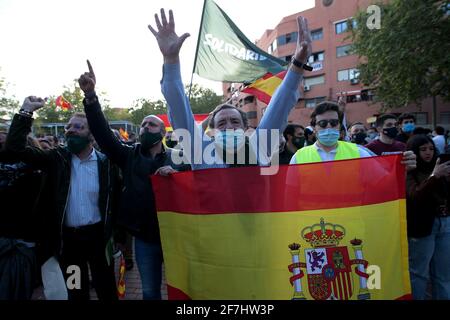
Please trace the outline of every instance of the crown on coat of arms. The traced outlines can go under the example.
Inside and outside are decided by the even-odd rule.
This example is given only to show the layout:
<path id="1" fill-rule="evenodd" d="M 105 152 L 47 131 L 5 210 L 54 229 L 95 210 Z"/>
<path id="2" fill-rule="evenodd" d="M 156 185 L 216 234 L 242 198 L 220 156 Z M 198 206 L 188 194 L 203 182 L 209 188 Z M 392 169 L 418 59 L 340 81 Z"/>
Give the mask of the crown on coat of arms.
<path id="1" fill-rule="evenodd" d="M 342 226 L 337 224 L 325 223 L 322 217 L 319 224 L 315 224 L 311 226 L 304 228 L 301 232 L 301 236 L 306 242 L 310 243 L 312 247 L 333 247 L 338 246 L 340 240 L 344 238 L 345 234 L 345 230 Z"/>

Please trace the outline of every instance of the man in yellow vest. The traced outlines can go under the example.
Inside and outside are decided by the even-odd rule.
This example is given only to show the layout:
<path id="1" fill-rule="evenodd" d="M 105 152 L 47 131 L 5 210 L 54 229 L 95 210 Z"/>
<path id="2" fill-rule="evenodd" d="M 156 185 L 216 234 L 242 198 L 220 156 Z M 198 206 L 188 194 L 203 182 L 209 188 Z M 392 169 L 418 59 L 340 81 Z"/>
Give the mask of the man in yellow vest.
<path id="1" fill-rule="evenodd" d="M 352 159 L 375 156 L 371 151 L 359 145 L 343 141 L 339 141 L 340 129 L 343 117 L 343 115 L 337 104 L 333 102 L 326 101 L 317 105 L 314 111 L 311 115 L 311 125 L 314 129 L 317 140 L 313 145 L 298 150 L 291 160 L 290 164 L 300 164 L 327 161 Z M 409 170 L 415 169 L 416 165 L 416 157 L 413 152 L 409 151 L 403 153 L 402 163 Z"/>

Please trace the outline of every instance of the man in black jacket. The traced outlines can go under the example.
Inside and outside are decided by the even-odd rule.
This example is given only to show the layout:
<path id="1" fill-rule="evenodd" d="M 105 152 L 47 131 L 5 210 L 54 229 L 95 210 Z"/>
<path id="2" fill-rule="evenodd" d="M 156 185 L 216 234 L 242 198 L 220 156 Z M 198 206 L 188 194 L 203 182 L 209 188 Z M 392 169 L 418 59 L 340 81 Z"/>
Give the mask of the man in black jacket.
<path id="1" fill-rule="evenodd" d="M 80 87 L 86 95 L 83 102 L 89 125 L 98 144 L 108 157 L 112 161 L 118 165 L 122 171 L 124 187 L 121 197 L 118 224 L 126 228 L 135 238 L 135 250 L 136 260 L 140 274 L 144 300 L 161 300 L 162 258 L 162 252 L 153 190 L 149 176 L 153 174 L 167 175 L 175 172 L 189 169 L 191 167 L 184 165 L 175 165 L 172 160 L 172 153 L 179 153 L 179 151 L 171 149 L 165 149 L 162 143 L 165 132 L 164 122 L 156 116 L 148 116 L 143 119 L 140 130 L 140 143 L 131 146 L 123 144 L 112 133 L 102 111 L 95 92 L 96 79 L 91 65 L 88 60 L 89 71 L 80 76 L 79 81 Z"/>
<path id="2" fill-rule="evenodd" d="M 36 97 L 27 97 L 19 113 L 15 115 L 6 142 L 6 150 L 21 160 L 47 172 L 49 186 L 53 201 L 49 205 L 48 209 L 54 214 L 54 226 L 53 230 L 58 237 L 53 249 L 62 267 L 63 273 L 66 277 L 79 274 L 79 279 L 71 277 L 73 286 L 68 288 L 69 299 L 78 300 L 89 300 L 89 284 L 88 263 L 90 268 L 94 287 L 100 300 L 117 300 L 117 293 L 115 284 L 114 267 L 111 255 L 107 253 L 112 246 L 113 208 L 114 197 L 117 197 L 118 183 L 118 171 L 103 154 L 96 151 L 92 146 L 93 139 L 84 114 L 74 114 L 66 126 L 65 133 L 68 146 L 63 148 L 59 147 L 46 151 L 26 146 L 26 137 L 31 129 L 33 112 L 44 106 L 44 100 Z M 69 268 L 73 274 L 67 274 L 68 266 L 77 266 Z"/>
<path id="3" fill-rule="evenodd" d="M 22 162 L 18 162 L 7 152 L 0 149 L 0 202 L 1 206 L 0 217 L 0 300 L 27 300 L 31 299 L 37 275 L 36 246 L 43 242 L 43 238 L 48 236 L 46 220 L 46 212 L 39 212 L 38 207 L 39 200 L 45 185 L 45 172 Z M 24 195 L 28 196 L 24 202 Z"/>

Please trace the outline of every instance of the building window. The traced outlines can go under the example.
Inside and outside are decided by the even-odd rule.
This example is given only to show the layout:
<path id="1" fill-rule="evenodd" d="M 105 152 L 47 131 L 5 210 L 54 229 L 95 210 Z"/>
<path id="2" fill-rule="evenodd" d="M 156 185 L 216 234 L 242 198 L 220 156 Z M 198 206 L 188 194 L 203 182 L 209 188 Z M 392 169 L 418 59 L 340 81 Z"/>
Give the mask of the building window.
<path id="1" fill-rule="evenodd" d="M 293 42 L 297 42 L 298 32 L 293 32 L 281 36 L 277 38 L 277 45 L 280 46 Z"/>
<path id="2" fill-rule="evenodd" d="M 338 81 L 348 81 L 353 79 L 357 79 L 359 76 L 359 70 L 355 68 L 351 69 L 347 69 L 338 71 Z"/>
<path id="3" fill-rule="evenodd" d="M 346 21 L 343 21 L 335 23 L 335 28 L 336 34 L 340 34 L 345 32 L 348 31 L 349 27 L 348 20 L 344 20 Z M 356 20 L 352 19 L 351 20 L 352 26 L 353 28 L 357 28 L 357 24 Z"/>
<path id="4" fill-rule="evenodd" d="M 243 105 L 245 105 L 250 104 L 255 102 L 255 97 L 251 95 L 246 97 L 243 100 Z"/>
<path id="5" fill-rule="evenodd" d="M 440 115 L 440 124 L 450 124 L 450 112 L 441 112 Z"/>
<path id="6" fill-rule="evenodd" d="M 321 29 L 323 28 L 311 31 L 311 37 L 312 41 L 321 40 L 323 37 L 323 29 Z"/>
<path id="7" fill-rule="evenodd" d="M 317 62 L 320 61 L 324 61 L 324 53 L 323 51 L 321 52 L 313 53 L 309 58 L 308 62 L 311 63 Z"/>
<path id="8" fill-rule="evenodd" d="M 315 98 L 309 99 L 305 99 L 305 107 L 308 108 L 315 108 L 318 103 L 325 101 L 326 97 L 317 97 Z"/>
<path id="9" fill-rule="evenodd" d="M 256 119 L 257 117 L 257 112 L 255 111 L 250 111 L 246 113 L 247 119 Z"/>
<path id="10" fill-rule="evenodd" d="M 347 56 L 351 54 L 352 45 L 343 45 L 345 46 L 340 46 L 336 48 L 336 54 L 338 58 L 341 57 Z"/>
<path id="11" fill-rule="evenodd" d="M 416 125 L 424 125 L 428 124 L 428 113 L 424 112 L 416 112 L 418 113 L 414 113 L 414 114 L 416 118 Z"/>
<path id="12" fill-rule="evenodd" d="M 277 47 L 277 40 L 275 40 L 275 42 L 274 40 L 270 46 L 269 46 L 267 50 L 269 54 L 271 54 L 276 51 Z"/>
<path id="13" fill-rule="evenodd" d="M 313 77 L 305 78 L 304 81 L 304 85 L 307 86 L 311 86 L 323 84 L 325 83 L 325 78 L 322 74 L 322 76 Z"/>

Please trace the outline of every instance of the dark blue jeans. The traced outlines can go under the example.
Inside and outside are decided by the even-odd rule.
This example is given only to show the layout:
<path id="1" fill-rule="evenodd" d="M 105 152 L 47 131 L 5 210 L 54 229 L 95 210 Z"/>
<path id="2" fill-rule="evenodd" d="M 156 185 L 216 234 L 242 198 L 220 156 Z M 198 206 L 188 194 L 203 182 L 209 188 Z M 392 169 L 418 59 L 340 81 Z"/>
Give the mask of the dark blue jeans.
<path id="1" fill-rule="evenodd" d="M 143 300 L 161 300 L 162 265 L 163 260 L 162 251 L 160 244 L 157 244 L 143 241 L 135 237 L 135 256 L 140 275 L 142 286 L 143 296 Z"/>
<path id="2" fill-rule="evenodd" d="M 431 236 L 420 238 L 409 238 L 409 266 L 413 298 L 417 300 L 422 300 L 426 298 L 427 284 L 431 277 L 432 293 L 432 299 L 441 300 L 450 300 L 450 217 L 444 218 L 435 218 Z"/>

